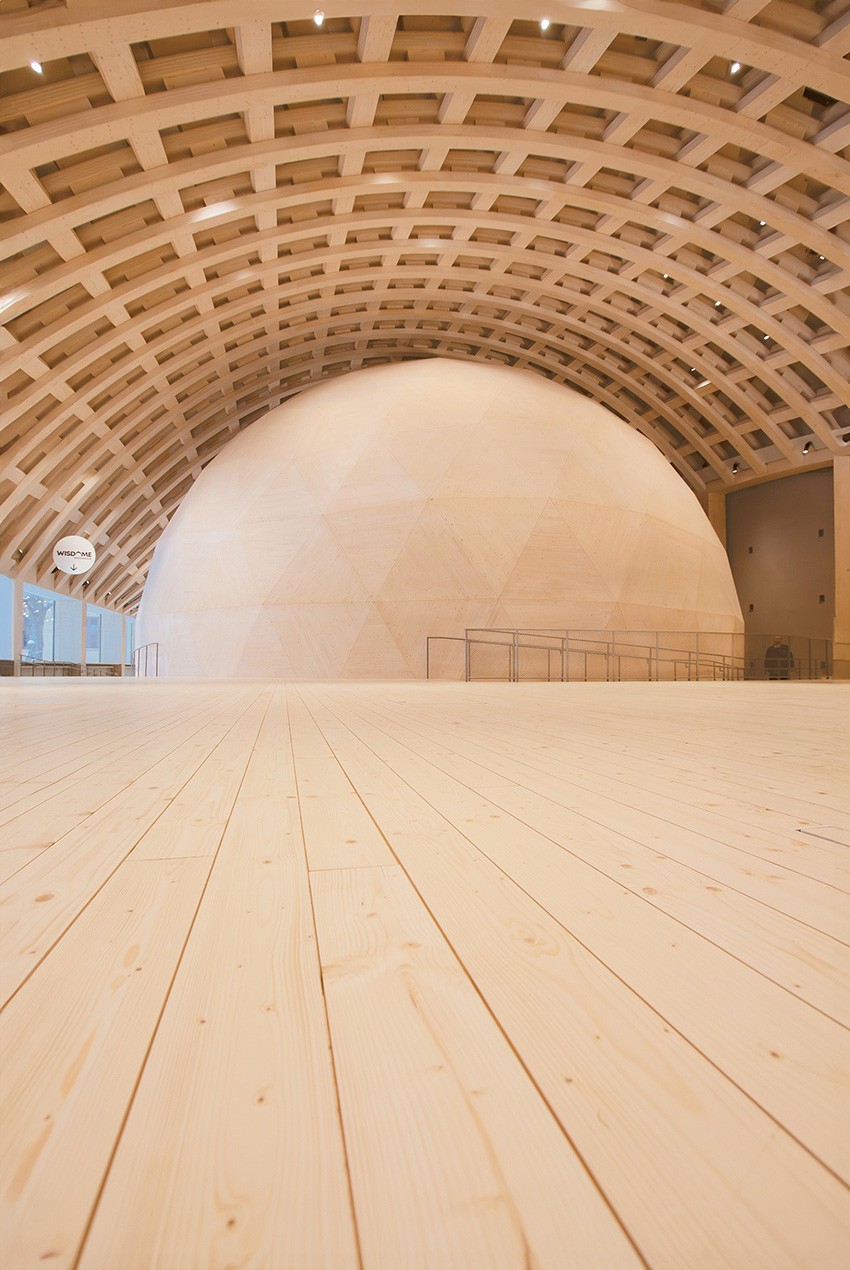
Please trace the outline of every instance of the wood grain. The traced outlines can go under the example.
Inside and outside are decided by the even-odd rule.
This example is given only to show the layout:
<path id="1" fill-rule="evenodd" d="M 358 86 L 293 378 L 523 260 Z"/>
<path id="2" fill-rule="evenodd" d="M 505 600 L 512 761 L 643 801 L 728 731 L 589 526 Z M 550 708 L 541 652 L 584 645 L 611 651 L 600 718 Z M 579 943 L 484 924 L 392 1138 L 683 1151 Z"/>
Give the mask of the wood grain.
<path id="1" fill-rule="evenodd" d="M 20 818 L 53 842 L 4 883 L 6 978 L 12 994 L 3 1016 L 3 1134 L 0 1146 L 0 1251 L 13 1270 L 234 1270 L 609 1270 L 838 1270 L 850 1241 L 848 982 L 844 789 L 847 690 L 836 684 L 659 684 L 175 683 L 16 685 L 14 729 L 28 773 Z"/>
<path id="2" fill-rule="evenodd" d="M 216 1270 L 228 1267 L 314 1267 L 318 1270 L 357 1270 L 357 1255 L 315 943 L 306 866 L 297 811 L 284 694 L 279 689 L 265 721 L 155 1041 L 80 1262 L 81 1270 L 113 1266 L 128 1270 L 200 1265 Z M 276 793 L 262 792 L 272 773 Z"/>

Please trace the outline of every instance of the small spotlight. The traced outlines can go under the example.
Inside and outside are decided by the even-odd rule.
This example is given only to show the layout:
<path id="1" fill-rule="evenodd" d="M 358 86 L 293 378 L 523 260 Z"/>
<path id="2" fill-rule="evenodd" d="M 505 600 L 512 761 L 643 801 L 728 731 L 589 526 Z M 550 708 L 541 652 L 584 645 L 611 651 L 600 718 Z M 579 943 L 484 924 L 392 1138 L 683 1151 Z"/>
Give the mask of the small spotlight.
<path id="1" fill-rule="evenodd" d="M 741 69 L 741 64 L 736 61 L 731 64 L 730 71 L 731 75 L 736 75 Z"/>
<path id="2" fill-rule="evenodd" d="M 323 10 L 318 9 L 314 12 L 313 19 L 314 23 L 318 26 L 321 26 L 323 24 L 325 16 Z"/>
<path id="3" fill-rule="evenodd" d="M 734 475 L 738 473 L 739 469 L 739 462 L 735 461 L 732 466 L 732 474 Z"/>
<path id="4" fill-rule="evenodd" d="M 818 259 L 822 262 L 826 259 L 825 258 L 823 255 L 819 255 Z"/>
<path id="5" fill-rule="evenodd" d="M 669 276 L 668 274 L 664 274 L 663 276 L 664 280 L 669 280 Z"/>
<path id="6" fill-rule="evenodd" d="M 719 301 L 715 301 L 715 307 L 721 307 L 721 302 Z"/>
<path id="7" fill-rule="evenodd" d="M 546 31 L 550 25 L 550 21 L 547 17 L 540 20 L 540 27 L 542 31 Z"/>
<path id="8" fill-rule="evenodd" d="M 759 223 L 760 227 L 764 227 L 766 223 L 764 220 L 760 220 Z"/>
<path id="9" fill-rule="evenodd" d="M 43 67 L 41 63 L 37 61 L 31 61 L 30 66 L 32 70 L 39 74 L 43 74 Z"/>
<path id="10" fill-rule="evenodd" d="M 768 341 L 769 339 L 769 335 L 765 334 L 763 337 L 763 341 Z"/>
<path id="11" fill-rule="evenodd" d="M 802 452 L 805 456 L 811 450 L 812 446 L 811 441 L 807 441 L 803 447 Z"/>

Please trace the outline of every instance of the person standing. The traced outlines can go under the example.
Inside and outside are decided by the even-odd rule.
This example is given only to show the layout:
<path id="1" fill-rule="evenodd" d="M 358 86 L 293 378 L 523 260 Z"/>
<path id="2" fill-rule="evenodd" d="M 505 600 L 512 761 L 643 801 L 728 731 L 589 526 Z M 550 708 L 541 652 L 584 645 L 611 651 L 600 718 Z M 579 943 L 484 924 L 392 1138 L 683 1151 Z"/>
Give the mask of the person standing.
<path id="1" fill-rule="evenodd" d="M 766 677 L 773 680 L 780 679 L 788 680 L 790 676 L 790 671 L 795 664 L 793 655 L 788 644 L 784 643 L 781 635 L 775 635 L 772 643 L 766 650 L 764 656 L 764 665 Z"/>

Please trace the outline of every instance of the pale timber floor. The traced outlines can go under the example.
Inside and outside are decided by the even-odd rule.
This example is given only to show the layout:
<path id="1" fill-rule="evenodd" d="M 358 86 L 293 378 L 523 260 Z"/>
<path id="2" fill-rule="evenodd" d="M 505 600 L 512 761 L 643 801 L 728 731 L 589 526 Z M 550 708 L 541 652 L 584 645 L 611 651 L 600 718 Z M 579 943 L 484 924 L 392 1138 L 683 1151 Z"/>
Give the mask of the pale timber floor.
<path id="1" fill-rule="evenodd" d="M 850 1262 L 850 1155 L 848 735 L 850 688 L 832 684 L 672 685 L 313 684 L 77 681 L 4 683 L 0 701 L 7 742 L 2 820 L 2 1265 L 90 1270 L 578 1270 L 843 1270 Z"/>

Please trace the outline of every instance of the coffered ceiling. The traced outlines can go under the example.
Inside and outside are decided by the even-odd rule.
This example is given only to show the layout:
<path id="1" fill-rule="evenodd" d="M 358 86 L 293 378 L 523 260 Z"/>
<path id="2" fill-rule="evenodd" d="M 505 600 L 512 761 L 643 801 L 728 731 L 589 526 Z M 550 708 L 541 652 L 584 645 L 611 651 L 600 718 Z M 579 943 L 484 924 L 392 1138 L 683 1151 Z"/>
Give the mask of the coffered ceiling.
<path id="1" fill-rule="evenodd" d="M 0 371 L 3 393 L 0 570 L 48 581 L 53 543 L 63 532 L 83 533 L 99 547 L 86 598 L 134 609 L 158 536 L 199 471 L 230 438 L 266 410 L 321 379 L 380 362 L 427 356 L 484 359 L 529 369 L 599 400 L 654 441 L 697 493 L 823 464 L 850 444 L 850 0 L 607 0 L 406 4 L 323 3 L 322 22 L 310 5 L 274 0 L 0 0 L 0 145 L 2 268 Z"/>

